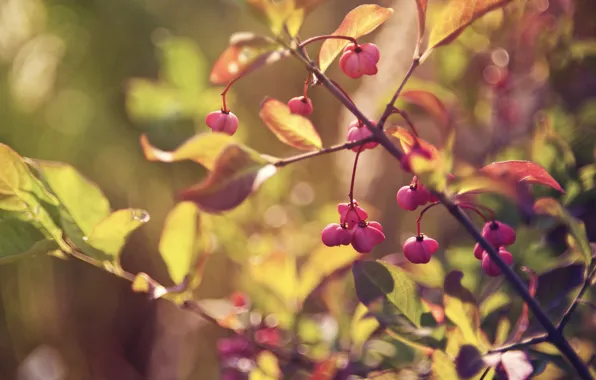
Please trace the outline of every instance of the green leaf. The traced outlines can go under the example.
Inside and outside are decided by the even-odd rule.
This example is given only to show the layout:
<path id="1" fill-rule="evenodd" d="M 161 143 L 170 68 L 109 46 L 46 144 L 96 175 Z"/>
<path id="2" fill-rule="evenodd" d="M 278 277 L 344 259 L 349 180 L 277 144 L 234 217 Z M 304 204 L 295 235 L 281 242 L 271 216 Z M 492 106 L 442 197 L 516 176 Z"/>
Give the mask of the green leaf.
<path id="1" fill-rule="evenodd" d="M 99 188 L 93 183 L 84 177 L 75 169 L 71 166 L 63 163 L 35 160 L 33 164 L 49 187 L 59 200 L 61 204 L 72 217 L 73 220 L 85 236 L 89 235 L 95 226 L 110 214 L 110 207 L 107 199 Z"/>
<path id="2" fill-rule="evenodd" d="M 247 32 L 233 34 L 230 39 L 229 46 L 219 57 L 212 68 L 210 75 L 210 82 L 217 85 L 223 85 L 228 83 L 239 76 L 245 75 L 265 65 L 271 64 L 280 60 L 288 56 L 290 52 L 280 47 L 274 41 L 269 38 L 257 35 Z"/>
<path id="3" fill-rule="evenodd" d="M 303 150 L 313 150 L 322 148 L 322 142 L 320 137 L 310 120 L 301 115 L 292 113 L 287 105 L 275 99 L 267 98 L 262 103 L 259 115 L 267 126 L 276 136 L 282 142 L 295 148 Z"/>
<path id="4" fill-rule="evenodd" d="M 393 13 L 393 9 L 389 8 L 385 8 L 375 4 L 364 4 L 355 8 L 347 14 L 341 24 L 332 34 L 352 37 L 356 39 L 372 32 L 389 18 Z M 331 64 L 337 56 L 350 42 L 343 39 L 328 39 L 322 44 L 319 56 L 319 68 L 324 72 Z"/>
<path id="5" fill-rule="evenodd" d="M 350 336 L 352 349 L 359 350 L 369 338 L 374 331 L 379 327 L 379 323 L 375 317 L 365 315 L 369 312 L 365 304 L 359 303 L 354 311 L 350 326 Z"/>
<path id="6" fill-rule="evenodd" d="M 295 257 L 281 252 L 277 252 L 265 257 L 258 257 L 251 260 L 248 272 L 252 280 L 267 287 L 272 292 L 284 303 L 289 310 L 295 310 L 299 305 L 297 295 L 299 284 L 296 261 Z"/>
<path id="7" fill-rule="evenodd" d="M 447 356 L 444 352 L 438 350 L 434 350 L 432 357 L 432 379 L 449 380 L 458 380 L 459 378 L 455 365 L 452 359 Z"/>
<path id="8" fill-rule="evenodd" d="M 39 254 L 43 254 L 59 248 L 56 242 L 47 238 L 35 227 L 31 224 L 18 219 L 5 219 L 0 221 L 0 264 L 5 263 L 28 256 Z"/>
<path id="9" fill-rule="evenodd" d="M 257 190 L 264 181 L 276 173 L 277 168 L 259 155 L 239 145 L 230 144 L 221 152 L 216 161 L 212 171 L 204 181 L 180 192 L 180 199 L 194 202 L 203 210 L 207 212 L 216 213 L 233 209 L 241 203 L 251 194 Z"/>
<path id="10" fill-rule="evenodd" d="M 159 250 L 168 270 L 170 277 L 175 284 L 180 284 L 185 280 L 186 276 L 194 272 L 198 253 L 198 234 L 200 225 L 198 208 L 191 202 L 183 202 L 178 204 L 167 216 L 159 245 Z"/>
<path id="11" fill-rule="evenodd" d="M 120 253 L 126 242 L 127 237 L 140 226 L 149 221 L 149 215 L 146 210 L 136 209 L 122 209 L 114 212 L 97 224 L 95 226 L 85 240 L 91 246 L 111 256 L 113 260 L 117 260 Z"/>
<path id="12" fill-rule="evenodd" d="M 399 311 L 415 325 L 420 328 L 421 318 L 424 308 L 417 293 L 416 285 L 401 268 L 388 264 L 376 261 L 358 261 L 353 264 L 352 270 L 356 286 L 356 292 L 360 301 L 367 306 L 380 299 L 389 303 L 396 307 Z"/>
<path id="13" fill-rule="evenodd" d="M 444 288 L 444 295 L 443 299 L 445 315 L 450 320 L 461 330 L 465 343 L 472 344 L 477 347 L 480 347 L 481 343 L 479 339 L 480 323 L 479 313 L 475 299 L 471 292 L 462 286 L 461 281 L 463 277 L 463 273 L 459 271 L 451 271 L 445 279 Z"/>
<path id="14" fill-rule="evenodd" d="M 569 227 L 570 239 L 569 243 L 571 248 L 581 253 L 586 264 L 590 264 L 592 260 L 592 251 L 589 242 L 584 224 L 577 219 L 575 219 L 555 198 L 539 198 L 534 204 L 534 211 L 539 214 L 548 215 L 554 217 Z"/>
<path id="15" fill-rule="evenodd" d="M 189 38 L 177 37 L 168 37 L 157 42 L 161 57 L 162 64 L 161 69 L 160 76 L 168 83 L 179 89 L 186 91 L 190 95 L 198 95 L 201 89 L 205 86 L 204 73 L 207 67 L 206 61 L 198 49 L 195 41 Z"/>
<path id="16" fill-rule="evenodd" d="M 423 54 L 422 61 L 426 58 L 434 48 L 448 44 L 457 38 L 465 28 L 488 12 L 504 6 L 512 0 L 450 0 L 443 11 L 437 22 L 433 27 L 431 31 L 427 51 Z"/>
<path id="17" fill-rule="evenodd" d="M 302 303 L 312 291 L 317 288 L 323 279 L 339 270 L 347 268 L 360 256 L 355 250 L 348 246 L 335 247 L 331 249 L 322 246 L 308 256 L 307 261 L 301 266 L 298 296 Z"/>

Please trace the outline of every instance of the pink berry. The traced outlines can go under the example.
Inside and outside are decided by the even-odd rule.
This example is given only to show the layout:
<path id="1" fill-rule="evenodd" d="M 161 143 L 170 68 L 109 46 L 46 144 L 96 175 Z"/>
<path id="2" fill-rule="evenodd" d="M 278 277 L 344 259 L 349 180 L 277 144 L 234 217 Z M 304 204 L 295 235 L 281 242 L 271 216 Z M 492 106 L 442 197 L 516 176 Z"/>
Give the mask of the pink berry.
<path id="1" fill-rule="evenodd" d="M 417 189 L 410 186 L 402 186 L 398 191 L 396 195 L 396 199 L 399 206 L 405 210 L 412 211 L 416 209 L 419 205 L 416 195 Z"/>
<path id="2" fill-rule="evenodd" d="M 473 252 L 476 259 L 481 260 L 485 251 L 480 245 L 480 244 L 477 243 L 474 248 Z"/>
<path id="3" fill-rule="evenodd" d="M 484 252 L 482 259 L 482 267 L 484 271 L 488 276 L 493 277 L 499 276 L 501 273 L 501 271 L 497 264 L 492 260 L 487 252 Z M 513 262 L 513 258 L 510 252 L 506 251 L 504 247 L 500 247 L 498 253 L 501 258 L 507 265 L 511 265 Z"/>
<path id="4" fill-rule="evenodd" d="M 336 223 L 331 223 L 324 228 L 321 235 L 322 241 L 326 246 L 331 247 L 342 245 L 349 245 L 352 239 L 352 235 L 350 231 L 344 228 L 340 225 Z"/>
<path id="5" fill-rule="evenodd" d="M 375 75 L 378 71 L 377 66 L 380 56 L 379 50 L 372 42 L 359 45 L 353 44 L 348 45 L 344 50 L 339 62 L 340 68 L 345 74 L 354 79 L 359 78 L 363 75 Z"/>
<path id="6" fill-rule="evenodd" d="M 359 223 L 359 222 L 364 221 L 368 218 L 368 214 L 363 208 L 359 207 L 357 202 L 353 201 L 355 202 L 351 205 L 348 203 L 342 203 L 338 204 L 337 208 L 340 215 L 340 223 L 344 224 L 349 229 L 351 229 Z"/>
<path id="7" fill-rule="evenodd" d="M 483 237 L 489 241 L 494 247 L 505 246 L 510 245 L 514 243 L 516 239 L 516 234 L 513 228 L 508 225 L 498 221 L 492 221 L 486 223 L 483 228 L 482 233 Z"/>
<path id="8" fill-rule="evenodd" d="M 383 232 L 383 228 L 381 224 L 380 223 L 375 221 L 372 221 L 368 223 L 368 226 L 376 229 L 382 232 Z"/>
<path id="9" fill-rule="evenodd" d="M 403 246 L 403 251 L 406 258 L 411 262 L 417 264 L 424 263 L 428 263 L 430 260 L 432 255 L 437 251 L 439 246 L 437 241 L 421 234 L 417 236 L 409 238 L 405 242 Z"/>
<path id="10" fill-rule="evenodd" d="M 215 111 L 208 114 L 206 118 L 206 122 L 207 126 L 211 128 L 213 132 L 219 132 L 224 133 L 230 135 L 234 135 L 238 128 L 239 121 L 237 117 L 231 112 L 219 111 Z"/>
<path id="11" fill-rule="evenodd" d="M 313 107 L 311 99 L 303 96 L 295 97 L 289 100 L 288 103 L 291 113 L 298 114 L 303 116 L 307 116 L 311 115 L 313 111 Z"/>
<path id="12" fill-rule="evenodd" d="M 372 133 L 368 128 L 368 127 L 358 120 L 354 120 L 348 127 L 347 141 L 356 141 L 371 137 Z M 371 141 L 365 144 L 362 148 L 358 146 L 352 148 L 353 152 L 358 152 L 359 150 L 372 149 L 378 146 L 378 142 Z M 376 122 L 372 120 L 369 120 L 372 124 L 376 126 Z"/>
<path id="13" fill-rule="evenodd" d="M 352 245 L 355 250 L 360 253 L 366 253 L 371 252 L 375 245 L 379 244 L 385 240 L 385 236 L 381 229 L 374 227 L 379 224 L 374 222 L 369 223 L 361 223 L 356 227 L 353 233 L 352 240 Z M 371 225 L 371 223 L 375 223 L 377 224 Z"/>

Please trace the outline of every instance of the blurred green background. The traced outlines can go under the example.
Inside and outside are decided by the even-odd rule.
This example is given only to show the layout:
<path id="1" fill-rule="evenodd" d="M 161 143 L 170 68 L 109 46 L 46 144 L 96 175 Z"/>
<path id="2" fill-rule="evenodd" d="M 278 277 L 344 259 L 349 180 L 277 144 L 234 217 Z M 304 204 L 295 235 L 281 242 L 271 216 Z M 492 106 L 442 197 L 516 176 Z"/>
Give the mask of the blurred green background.
<path id="1" fill-rule="evenodd" d="M 143 271 L 164 282 L 168 277 L 156 250 L 164 217 L 175 203 L 174 192 L 197 181 L 206 173 L 193 163 L 164 164 L 145 161 L 138 143 L 140 134 L 147 133 L 154 145 L 171 150 L 196 132 L 205 132 L 204 115 L 219 108 L 220 90 L 208 84 L 209 71 L 233 32 L 248 30 L 267 34 L 267 29 L 252 18 L 234 0 L 47 0 L 0 0 L 0 140 L 24 156 L 70 163 L 104 190 L 114 208 L 136 207 L 148 210 L 152 220 L 134 235 L 123 254 L 123 267 L 131 272 Z M 475 165 L 499 158 L 533 159 L 549 169 L 568 191 L 562 200 L 585 222 L 590 240 L 596 240 L 596 203 L 593 191 L 596 132 L 596 22 L 589 15 L 595 10 L 592 0 L 525 1 L 522 14 L 494 12 L 476 24 L 452 45 L 436 51 L 409 86 L 434 91 L 448 106 L 458 133 L 454 152 L 457 158 Z M 129 284 L 79 261 L 40 257 L 0 266 L 0 379 L 218 379 L 215 341 L 226 333 L 165 302 L 149 302 L 145 296 L 131 293 Z M 335 220 L 334 204 L 346 200 L 352 155 L 346 152 L 334 157 L 326 157 L 285 169 L 237 211 L 208 219 L 222 244 L 208 264 L 206 276 L 196 297 L 224 297 L 235 289 L 250 289 L 242 270 L 252 258 L 277 250 L 288 251 L 300 259 L 318 244 L 320 228 Z M 397 10 L 383 30 L 365 39 L 377 42 L 383 51 L 379 76 L 358 82 L 342 78 L 335 64 L 329 72 L 339 80 L 368 114 L 378 114 L 409 63 L 415 30 L 415 7 L 411 1 L 378 1 Z M 265 94 L 284 100 L 301 94 L 305 73 L 296 62 L 288 60 L 263 69 L 238 82 L 229 100 L 242 123 L 237 137 L 261 152 L 282 157 L 297 153 L 278 142 L 258 119 L 257 110 Z M 363 156 L 356 196 L 385 227 L 388 239 L 373 255 L 377 257 L 399 251 L 404 238 L 415 232 L 414 215 L 406 215 L 394 205 L 395 190 L 410 181 L 383 152 Z M 480 280 L 478 264 L 468 254 L 473 242 L 449 223 L 448 215 L 437 209 L 434 219 L 427 219 L 424 229 L 451 250 L 443 259 L 446 267 L 464 268 L 467 284 L 476 288 Z M 321 87 L 310 90 L 316 108 L 312 119 L 327 146 L 343 140 L 350 118 Z M 358 1 L 328 0 L 307 17 L 301 36 L 331 33 Z M 554 267 L 555 261 L 535 255 L 551 246 L 553 259 L 557 252 L 548 241 L 537 244 L 542 234 L 528 228 L 517 247 L 516 261 L 539 271 Z M 411 108 L 424 138 L 439 144 L 445 131 L 419 108 Z M 539 113 L 548 119 L 561 140 L 555 143 L 541 137 L 536 127 Z M 521 225 L 524 220 L 504 202 L 488 199 L 506 222 Z M 349 290 L 340 306 L 349 314 L 355 303 Z M 429 18 L 436 17 L 442 1 L 431 2 Z M 318 312 L 330 307 L 314 301 L 311 310 Z M 562 152 L 572 153 L 576 159 L 561 160 Z M 260 306 L 269 313 L 276 310 L 264 301 Z M 538 21 L 523 17 L 539 14 Z"/>

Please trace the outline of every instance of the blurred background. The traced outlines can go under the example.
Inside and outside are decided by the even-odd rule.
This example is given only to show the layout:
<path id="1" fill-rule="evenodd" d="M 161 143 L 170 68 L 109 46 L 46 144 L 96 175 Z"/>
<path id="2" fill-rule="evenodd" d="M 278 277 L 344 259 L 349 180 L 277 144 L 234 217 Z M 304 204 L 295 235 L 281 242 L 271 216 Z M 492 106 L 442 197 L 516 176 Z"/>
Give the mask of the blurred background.
<path id="1" fill-rule="evenodd" d="M 268 30 L 233 0 L 0 0 L 0 140 L 24 156 L 70 163 L 105 191 L 114 209 L 133 207 L 148 209 L 152 220 L 131 237 L 121 263 L 128 272 L 146 272 L 159 281 L 169 281 L 157 249 L 164 218 L 175 203 L 174 192 L 203 178 L 205 171 L 194 163 L 165 164 L 145 161 L 138 140 L 143 132 L 161 149 L 173 149 L 196 132 L 205 132 L 204 115 L 219 108 L 221 89 L 208 84 L 209 70 L 234 32 L 247 30 L 265 34 Z M 470 27 L 456 42 L 433 53 L 407 87 L 431 91 L 443 101 L 451 117 L 443 124 L 420 108 L 408 107 L 423 137 L 440 146 L 451 127 L 456 129 L 455 158 L 476 166 L 497 159 L 531 159 L 546 167 L 568 192 L 559 198 L 585 223 L 590 240 L 596 240 L 596 198 L 594 193 L 596 116 L 596 5 L 592 0 L 523 0 L 513 11 L 495 11 Z M 0 379 L 219 379 L 216 342 L 228 333 L 168 303 L 148 301 L 145 296 L 132 293 L 128 283 L 79 261 L 37 257 L 0 266 Z M 353 153 L 344 152 L 287 167 L 238 209 L 218 217 L 204 216 L 220 242 L 195 297 L 226 297 L 234 290 L 245 290 L 264 314 L 273 313 L 282 328 L 290 326 L 293 312 L 270 299 L 271 290 L 247 268 L 270 252 L 285 252 L 300 265 L 319 245 L 320 228 L 336 220 L 335 204 L 347 201 Z M 416 31 L 416 8 L 413 0 L 375 2 L 396 10 L 384 27 L 363 40 L 376 42 L 382 51 L 378 76 L 350 82 L 334 64 L 329 71 L 371 118 L 378 116 L 410 63 Z M 266 95 L 285 101 L 301 94 L 305 73 L 298 63 L 288 59 L 253 73 L 233 86 L 229 103 L 242 122 L 237 137 L 258 151 L 280 157 L 298 153 L 278 142 L 258 118 L 258 105 Z M 375 258 L 399 252 L 403 240 L 415 233 L 415 215 L 405 213 L 395 205 L 395 190 L 411 181 L 381 149 L 363 154 L 355 194 L 374 219 L 382 222 L 388 239 L 372 253 Z M 544 232 L 530 227 L 506 200 L 487 197 L 485 203 L 496 209 L 500 218 L 522 230 L 513 252 L 517 265 L 527 265 L 539 273 L 553 268 L 565 248 L 564 231 L 552 230 L 544 239 Z M 464 284 L 476 290 L 487 284 L 470 253 L 473 244 L 440 209 L 422 227 L 447 248 L 435 268 L 438 282 L 451 267 L 465 271 Z M 305 303 L 306 315 L 331 315 L 341 332 L 342 320 L 350 316 L 356 304 L 350 276 L 340 276 Z M 315 109 L 312 119 L 327 146 L 344 140 L 351 118 L 322 87 L 310 90 Z M 307 17 L 301 36 L 332 33 L 348 11 L 362 2 L 350 0 L 327 0 Z M 573 327 L 587 336 L 596 322 L 586 316 Z M 444 2 L 436 0 L 429 3 L 429 24 L 437 17 Z M 536 195 L 557 195 L 541 188 Z"/>

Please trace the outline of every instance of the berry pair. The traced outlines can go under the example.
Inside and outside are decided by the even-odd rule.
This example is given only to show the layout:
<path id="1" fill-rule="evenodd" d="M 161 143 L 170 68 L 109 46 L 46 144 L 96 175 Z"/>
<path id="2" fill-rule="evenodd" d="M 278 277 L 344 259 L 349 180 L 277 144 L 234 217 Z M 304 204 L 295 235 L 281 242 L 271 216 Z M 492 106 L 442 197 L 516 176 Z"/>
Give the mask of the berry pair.
<path id="1" fill-rule="evenodd" d="M 426 188 L 420 184 L 413 181 L 413 184 L 406 186 L 401 187 L 398 191 L 396 195 L 396 199 L 399 206 L 404 209 L 410 211 L 414 211 L 417 207 L 422 206 L 428 203 L 430 199 L 431 195 Z"/>
<path id="2" fill-rule="evenodd" d="M 491 221 L 486 223 L 482 230 L 482 236 L 492 245 L 496 248 L 498 248 L 498 255 L 509 265 L 513 263 L 513 258 L 510 252 L 508 252 L 504 247 L 514 243 L 516 239 L 516 234 L 513 228 L 499 221 Z M 474 255 L 478 260 L 482 260 L 482 268 L 487 275 L 493 277 L 500 275 L 501 271 L 497 264 L 492 260 L 487 252 L 477 243 L 474 248 Z"/>
<path id="3" fill-rule="evenodd" d="M 238 128 L 239 121 L 236 115 L 229 111 L 222 110 L 209 113 L 206 118 L 206 123 L 209 128 L 214 132 L 224 133 L 230 135 L 234 135 Z"/>
<path id="4" fill-rule="evenodd" d="M 321 237 L 324 244 L 330 247 L 351 244 L 356 251 L 360 253 L 368 253 L 377 245 L 385 240 L 385 236 L 381 224 L 375 221 L 367 222 L 368 215 L 365 210 L 358 206 L 357 202 L 353 201 L 352 203 L 342 203 L 338 205 L 338 212 L 340 215 L 340 224 L 332 223 L 326 226 L 322 231 Z"/>

